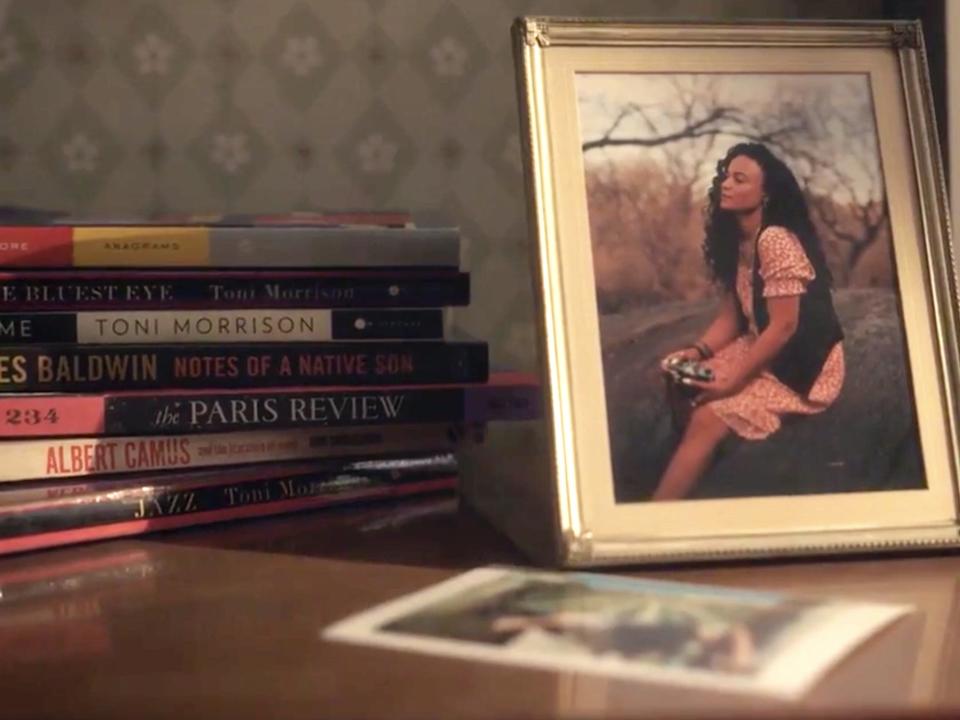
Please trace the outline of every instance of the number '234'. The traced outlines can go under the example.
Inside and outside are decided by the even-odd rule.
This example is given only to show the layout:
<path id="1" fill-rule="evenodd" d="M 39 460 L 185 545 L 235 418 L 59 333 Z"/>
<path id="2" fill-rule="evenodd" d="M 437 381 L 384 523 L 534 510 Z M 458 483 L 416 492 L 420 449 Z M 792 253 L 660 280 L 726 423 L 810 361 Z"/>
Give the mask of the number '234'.
<path id="1" fill-rule="evenodd" d="M 56 424 L 58 421 L 58 415 L 56 409 L 51 408 L 46 410 L 40 409 L 28 409 L 24 410 L 16 409 L 11 409 L 6 411 L 4 420 L 5 424 L 12 425 L 23 425 Z"/>

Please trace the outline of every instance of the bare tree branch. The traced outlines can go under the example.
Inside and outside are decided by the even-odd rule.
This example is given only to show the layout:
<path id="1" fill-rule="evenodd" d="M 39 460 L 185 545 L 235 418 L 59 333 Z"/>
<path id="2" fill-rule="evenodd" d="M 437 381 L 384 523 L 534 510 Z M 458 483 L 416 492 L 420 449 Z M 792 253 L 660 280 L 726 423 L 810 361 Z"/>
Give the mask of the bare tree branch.
<path id="1" fill-rule="evenodd" d="M 748 141 L 766 144 L 785 160 L 797 176 L 830 251 L 838 277 L 849 274 L 890 226 L 877 154 L 875 133 L 868 94 L 852 103 L 836 104 L 837 88 L 784 83 L 777 86 L 773 93 L 735 103 L 725 97 L 727 88 L 714 76 L 680 76 L 670 77 L 665 98 L 652 104 L 621 103 L 615 107 L 601 105 L 609 119 L 605 133 L 582 142 L 582 152 L 606 148 L 629 147 L 658 149 L 636 164 L 660 168 L 665 185 L 670 188 L 674 211 L 696 212 L 697 187 L 712 176 L 717 148 L 724 142 Z M 636 217 L 636 222 L 651 223 L 635 205 L 640 198 L 634 194 L 614 198 L 619 172 L 613 171 L 604 178 L 615 186 L 595 189 L 600 193 L 610 193 L 610 207 L 619 207 L 620 218 Z M 621 166 L 624 159 L 612 153 L 591 159 L 592 166 L 604 159 Z M 860 93 L 859 84 L 851 82 L 850 93 Z M 662 89 L 650 96 L 661 97 Z"/>
<path id="2" fill-rule="evenodd" d="M 613 126 L 601 138 L 584 142 L 581 149 L 585 152 L 603 147 L 631 145 L 649 147 L 667 144 L 679 140 L 724 132 L 723 129 L 707 127 L 723 120 L 730 120 L 736 118 L 736 109 L 728 107 L 716 107 L 705 117 L 692 123 L 677 131 L 663 135 L 643 138 L 611 138 L 612 133 L 627 115 L 632 114 L 636 111 L 629 111 L 625 108 L 615 121 Z"/>

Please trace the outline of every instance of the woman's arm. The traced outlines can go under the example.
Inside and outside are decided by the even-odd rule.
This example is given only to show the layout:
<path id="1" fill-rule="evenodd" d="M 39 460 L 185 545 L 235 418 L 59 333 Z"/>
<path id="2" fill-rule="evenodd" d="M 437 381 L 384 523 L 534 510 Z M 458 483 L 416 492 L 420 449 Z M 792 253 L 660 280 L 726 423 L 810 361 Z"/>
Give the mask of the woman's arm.
<path id="1" fill-rule="evenodd" d="M 710 325 L 701 337 L 694 343 L 687 347 L 669 354 L 661 360 L 661 367 L 666 373 L 671 359 L 686 360 L 701 360 L 707 358 L 727 345 L 739 336 L 740 332 L 739 316 L 735 299 L 731 292 L 726 292 L 722 298 L 718 311 Z"/>
<path id="2" fill-rule="evenodd" d="M 720 300 L 720 306 L 710 325 L 695 343 L 691 343 L 688 347 L 672 352 L 660 361 L 660 366 L 666 373 L 669 362 L 673 359 L 684 360 L 702 360 L 725 347 L 735 340 L 740 334 L 740 315 L 737 311 L 737 302 L 731 292 L 726 292 Z"/>
<path id="3" fill-rule="evenodd" d="M 769 324 L 759 336 L 744 359 L 743 363 L 735 371 L 735 376 L 731 379 L 738 389 L 744 386 L 771 363 L 796 332 L 799 317 L 800 295 L 794 296 L 774 297 L 765 298 L 769 315 Z"/>
<path id="4" fill-rule="evenodd" d="M 687 384 L 702 388 L 703 392 L 697 398 L 696 403 L 700 404 L 732 395 L 738 392 L 774 360 L 796 331 L 799 317 L 800 295 L 772 297 L 766 299 L 770 322 L 751 347 L 743 361 L 728 377 L 718 377 L 713 382 L 701 383 L 693 381 Z"/>
<path id="5" fill-rule="evenodd" d="M 728 291 L 723 296 L 719 310 L 712 323 L 697 342 L 704 344 L 713 352 L 719 351 L 738 337 L 741 333 L 739 315 L 735 298 L 732 292 Z"/>

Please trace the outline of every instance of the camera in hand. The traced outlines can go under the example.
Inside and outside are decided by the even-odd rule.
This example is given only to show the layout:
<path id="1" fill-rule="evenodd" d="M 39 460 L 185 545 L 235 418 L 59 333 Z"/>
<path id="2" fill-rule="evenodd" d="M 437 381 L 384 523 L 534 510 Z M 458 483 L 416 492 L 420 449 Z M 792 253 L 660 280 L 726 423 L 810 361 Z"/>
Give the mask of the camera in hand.
<path id="1" fill-rule="evenodd" d="M 699 362 L 693 360 L 674 357 L 668 360 L 666 364 L 666 369 L 674 381 L 679 382 L 685 379 L 690 379 L 698 381 L 708 382 L 714 380 L 714 374 L 712 370 Z"/>

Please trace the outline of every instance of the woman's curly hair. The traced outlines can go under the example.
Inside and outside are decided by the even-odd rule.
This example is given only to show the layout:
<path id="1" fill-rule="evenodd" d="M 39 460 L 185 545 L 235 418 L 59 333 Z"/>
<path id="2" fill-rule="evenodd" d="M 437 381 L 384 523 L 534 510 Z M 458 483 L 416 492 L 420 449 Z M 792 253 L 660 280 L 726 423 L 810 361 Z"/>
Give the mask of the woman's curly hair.
<path id="1" fill-rule="evenodd" d="M 805 197 L 792 171 L 764 145 L 759 143 L 741 143 L 733 146 L 717 164 L 717 172 L 708 191 L 708 203 L 706 208 L 705 235 L 702 247 L 706 262 L 715 280 L 731 291 L 735 286 L 739 253 L 740 229 L 734 213 L 720 208 L 721 185 L 726 177 L 728 166 L 735 157 L 744 156 L 753 160 L 762 168 L 765 199 L 760 231 L 769 226 L 782 226 L 797 236 L 818 277 L 829 286 L 832 281 L 820 240 L 811 220 Z"/>

